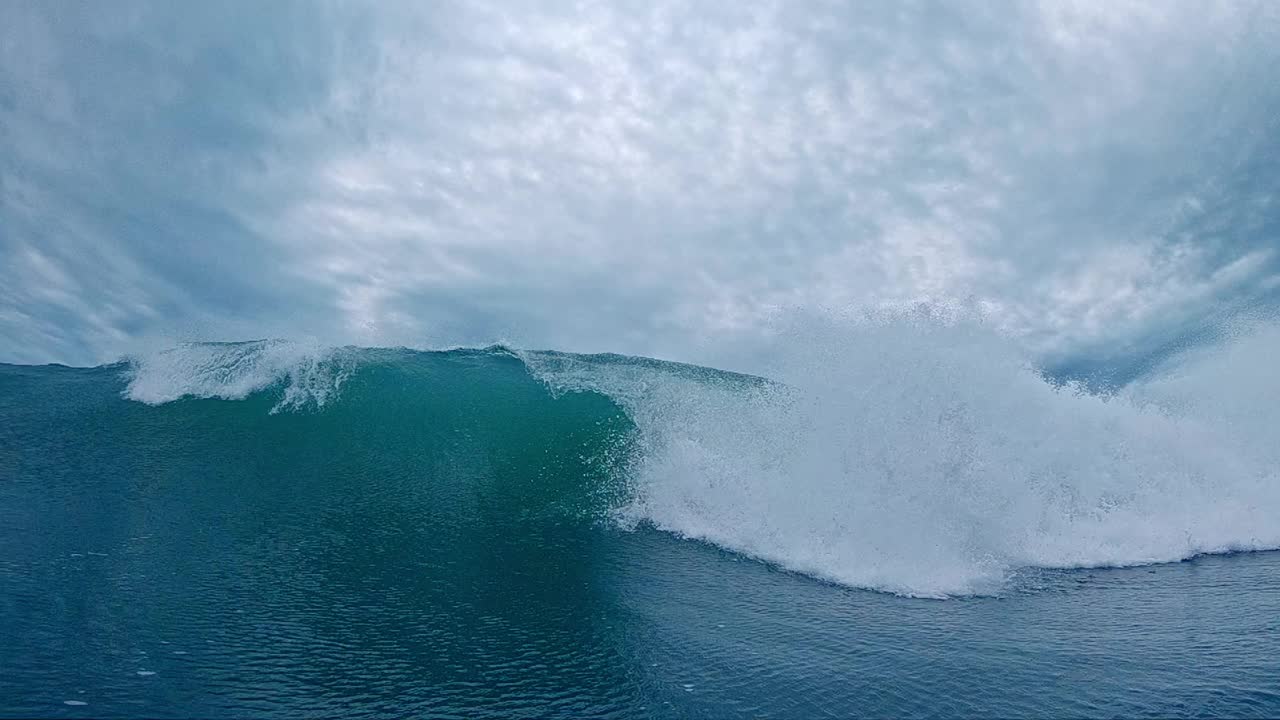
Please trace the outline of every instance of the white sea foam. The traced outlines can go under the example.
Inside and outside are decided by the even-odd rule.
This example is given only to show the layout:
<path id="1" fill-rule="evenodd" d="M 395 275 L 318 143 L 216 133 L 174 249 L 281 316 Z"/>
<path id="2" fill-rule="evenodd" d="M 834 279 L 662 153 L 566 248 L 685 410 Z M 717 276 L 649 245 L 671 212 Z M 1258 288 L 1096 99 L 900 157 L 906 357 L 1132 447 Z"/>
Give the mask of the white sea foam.
<path id="1" fill-rule="evenodd" d="M 628 410 L 638 426 L 644 454 L 633 473 L 635 499 L 622 517 L 751 555 L 803 573 L 850 585 L 920 596 L 997 592 L 1018 569 L 1134 565 L 1183 559 L 1197 554 L 1280 547 L 1280 479 L 1277 475 L 1280 382 L 1267 364 L 1280 348 L 1280 331 L 1257 331 L 1226 349 L 1207 350 L 1185 360 L 1170 374 L 1109 398 L 1047 383 L 1010 341 L 972 321 L 921 315 L 839 322 L 796 323 L 762 362 L 782 384 L 734 387 L 660 369 L 525 355 L 532 371 L 558 389 L 591 389 L 611 395 Z"/>
<path id="2" fill-rule="evenodd" d="M 310 344 L 271 340 L 239 343 L 194 343 L 163 351 L 129 358 L 130 379 L 124 394 L 130 399 L 150 404 L 160 404 L 188 397 L 200 398 L 243 399 L 253 393 L 278 385 L 282 386 L 284 392 L 272 412 L 311 405 L 322 406 L 336 396 L 351 370 L 351 359 L 341 351 Z"/>

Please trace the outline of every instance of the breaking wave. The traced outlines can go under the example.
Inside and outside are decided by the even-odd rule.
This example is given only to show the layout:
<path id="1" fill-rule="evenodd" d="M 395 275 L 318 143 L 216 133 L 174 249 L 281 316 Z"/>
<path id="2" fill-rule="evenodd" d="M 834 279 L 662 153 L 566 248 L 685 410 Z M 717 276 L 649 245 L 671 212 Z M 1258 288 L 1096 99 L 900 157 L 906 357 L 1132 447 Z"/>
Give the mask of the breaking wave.
<path id="1" fill-rule="evenodd" d="M 440 397 L 440 387 L 451 386 L 448 413 L 441 405 L 414 420 L 462 422 L 460 413 L 501 413 L 518 374 L 521 408 L 535 402 L 548 427 L 600 426 L 610 430 L 559 452 L 583 454 L 625 487 L 599 511 L 624 528 L 645 524 L 837 583 L 915 596 L 938 597 L 999 592 L 1024 569 L 1119 566 L 1176 561 L 1200 554 L 1280 548 L 1280 384 L 1269 362 L 1280 348 L 1280 330 L 1257 326 L 1223 346 L 1191 352 L 1122 390 L 1102 395 L 1046 378 L 1013 343 L 973 321 L 921 316 L 800 324 L 781 336 L 770 352 L 754 359 L 770 379 L 642 358 L 512 350 L 504 347 L 439 352 L 302 346 L 284 342 L 196 344 L 128 361 L 126 398 L 154 405 L 195 398 L 271 397 L 273 412 L 324 413 L 374 392 L 380 398 Z M 551 453 L 555 438 L 543 432 L 533 444 L 515 427 L 489 441 L 516 444 L 522 453 Z M 601 395 L 607 402 L 573 406 L 571 419 L 560 398 Z M 366 413 L 382 412 L 388 401 L 371 401 Z"/>

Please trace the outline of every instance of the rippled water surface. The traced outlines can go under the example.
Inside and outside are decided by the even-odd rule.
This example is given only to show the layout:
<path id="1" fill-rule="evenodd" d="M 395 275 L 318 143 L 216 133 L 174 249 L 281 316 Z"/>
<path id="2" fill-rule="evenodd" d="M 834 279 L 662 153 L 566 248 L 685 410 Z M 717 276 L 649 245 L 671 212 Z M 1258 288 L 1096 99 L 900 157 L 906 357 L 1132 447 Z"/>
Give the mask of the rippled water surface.
<path id="1" fill-rule="evenodd" d="M 210 506 L 182 512 L 155 500 L 127 512 L 96 496 L 68 506 L 69 517 L 101 520 L 40 547 L 6 532 L 2 617 L 9 639 L 0 650 L 3 716 L 132 716 L 199 717 L 384 715 L 693 717 L 700 716 L 996 715 L 1009 716 L 1216 715 L 1265 717 L 1280 712 L 1280 560 L 1276 553 L 1213 557 L 1152 568 L 1046 573 L 1000 599 L 916 600 L 828 585 L 655 532 L 534 524 L 519 538 L 477 533 L 472 552 L 442 555 L 422 526 L 399 514 L 386 515 L 385 498 L 325 497 L 307 503 L 288 490 L 264 492 L 241 488 L 244 510 L 219 514 Z"/>

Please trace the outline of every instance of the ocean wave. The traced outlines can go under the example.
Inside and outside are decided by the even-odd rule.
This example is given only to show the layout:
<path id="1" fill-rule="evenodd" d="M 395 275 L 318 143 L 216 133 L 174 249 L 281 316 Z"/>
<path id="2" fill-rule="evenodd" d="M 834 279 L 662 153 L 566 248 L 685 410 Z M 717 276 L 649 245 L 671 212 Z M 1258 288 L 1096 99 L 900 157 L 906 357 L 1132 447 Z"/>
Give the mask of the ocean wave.
<path id="1" fill-rule="evenodd" d="M 1139 383 L 1107 396 L 1047 380 L 1015 344 L 973 321 L 917 315 L 795 325 L 780 337 L 770 357 L 758 358 L 770 379 L 640 358 L 489 349 L 471 352 L 465 371 L 453 366 L 402 375 L 398 392 L 430 393 L 430 383 L 480 382 L 492 363 L 519 360 L 549 398 L 582 393 L 605 395 L 626 413 L 628 442 L 583 450 L 603 454 L 624 446 L 629 457 L 616 465 L 629 491 L 616 497 L 610 515 L 624 528 L 644 523 L 836 583 L 914 596 L 937 597 L 1001 592 L 1023 569 L 1119 566 L 1176 561 L 1200 554 L 1280 548 L 1280 480 L 1277 476 L 1278 382 L 1265 364 L 1280 342 L 1275 329 L 1255 328 L 1226 347 L 1192 354 Z M 278 392 L 274 411 L 328 407 L 376 351 L 264 343 L 193 345 L 131 361 L 127 398 L 160 404 L 184 397 L 238 399 L 259 392 Z M 402 366 L 436 362 L 448 354 L 402 351 L 393 359 Z M 551 401 L 540 412 L 563 412 Z"/>

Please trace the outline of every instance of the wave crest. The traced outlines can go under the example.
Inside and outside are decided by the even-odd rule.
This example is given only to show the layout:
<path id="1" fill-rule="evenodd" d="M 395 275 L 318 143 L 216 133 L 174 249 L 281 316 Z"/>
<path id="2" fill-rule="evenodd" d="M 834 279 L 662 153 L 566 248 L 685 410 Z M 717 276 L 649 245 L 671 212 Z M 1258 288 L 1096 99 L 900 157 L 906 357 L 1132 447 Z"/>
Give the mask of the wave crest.
<path id="1" fill-rule="evenodd" d="M 501 403 L 517 356 L 550 396 L 538 413 L 567 413 L 553 398 L 569 393 L 599 393 L 624 410 L 631 423 L 609 431 L 630 436 L 577 451 L 607 455 L 624 446 L 630 458 L 613 466 L 627 476 L 614 516 L 625 526 L 645 523 L 841 584 L 927 597 L 999 592 L 1024 568 L 1119 566 L 1175 561 L 1204 553 L 1280 548 L 1279 385 L 1267 362 L 1280 347 L 1280 331 L 1263 327 L 1241 334 L 1228 346 L 1190 354 L 1141 382 L 1107 396 L 1046 380 L 1015 344 L 971 320 L 916 314 L 847 322 L 798 322 L 755 361 L 772 379 L 639 358 L 506 350 L 375 355 L 383 361 L 405 364 L 393 392 L 433 394 L 431 383 L 458 383 L 454 397 L 465 397 L 475 383 L 493 383 L 484 403 Z M 260 342 L 225 345 L 193 345 L 131 361 L 127 397 L 154 405 L 184 397 L 236 399 L 273 388 L 280 393 L 273 411 L 323 406 L 336 400 L 347 379 L 379 351 Z M 501 412 L 501 408 L 467 404 L 464 412 Z"/>
<path id="2" fill-rule="evenodd" d="M 929 597 L 998 592 L 1021 569 L 1136 565 L 1181 560 L 1198 554 L 1280 548 L 1280 489 L 1275 470 L 1275 410 L 1246 403 L 1247 413 L 1194 415 L 1197 408 L 1230 406 L 1223 392 L 1248 397 L 1258 388 L 1225 385 L 1221 355 L 1208 354 L 1156 399 L 1155 384 L 1107 398 L 1046 381 L 1012 343 L 976 323 L 917 316 L 874 319 L 837 327 L 828 322 L 794 328 L 767 363 L 780 383 L 743 387 L 650 373 L 625 377 L 602 366 L 595 372 L 530 365 L 549 382 L 605 392 L 625 406 L 639 427 L 642 457 L 633 470 L 634 499 L 622 516 L 767 560 L 789 569 L 848 585 Z"/>
<path id="3" fill-rule="evenodd" d="M 353 353 L 337 349 L 279 340 L 264 340 L 234 343 L 191 343 L 157 353 L 129 358 L 129 381 L 124 393 L 128 399 L 155 405 L 186 398 L 216 398 L 240 401 L 254 393 L 278 386 L 282 388 L 282 394 L 272 412 L 310 406 L 321 407 L 336 398 L 353 367 Z"/>

